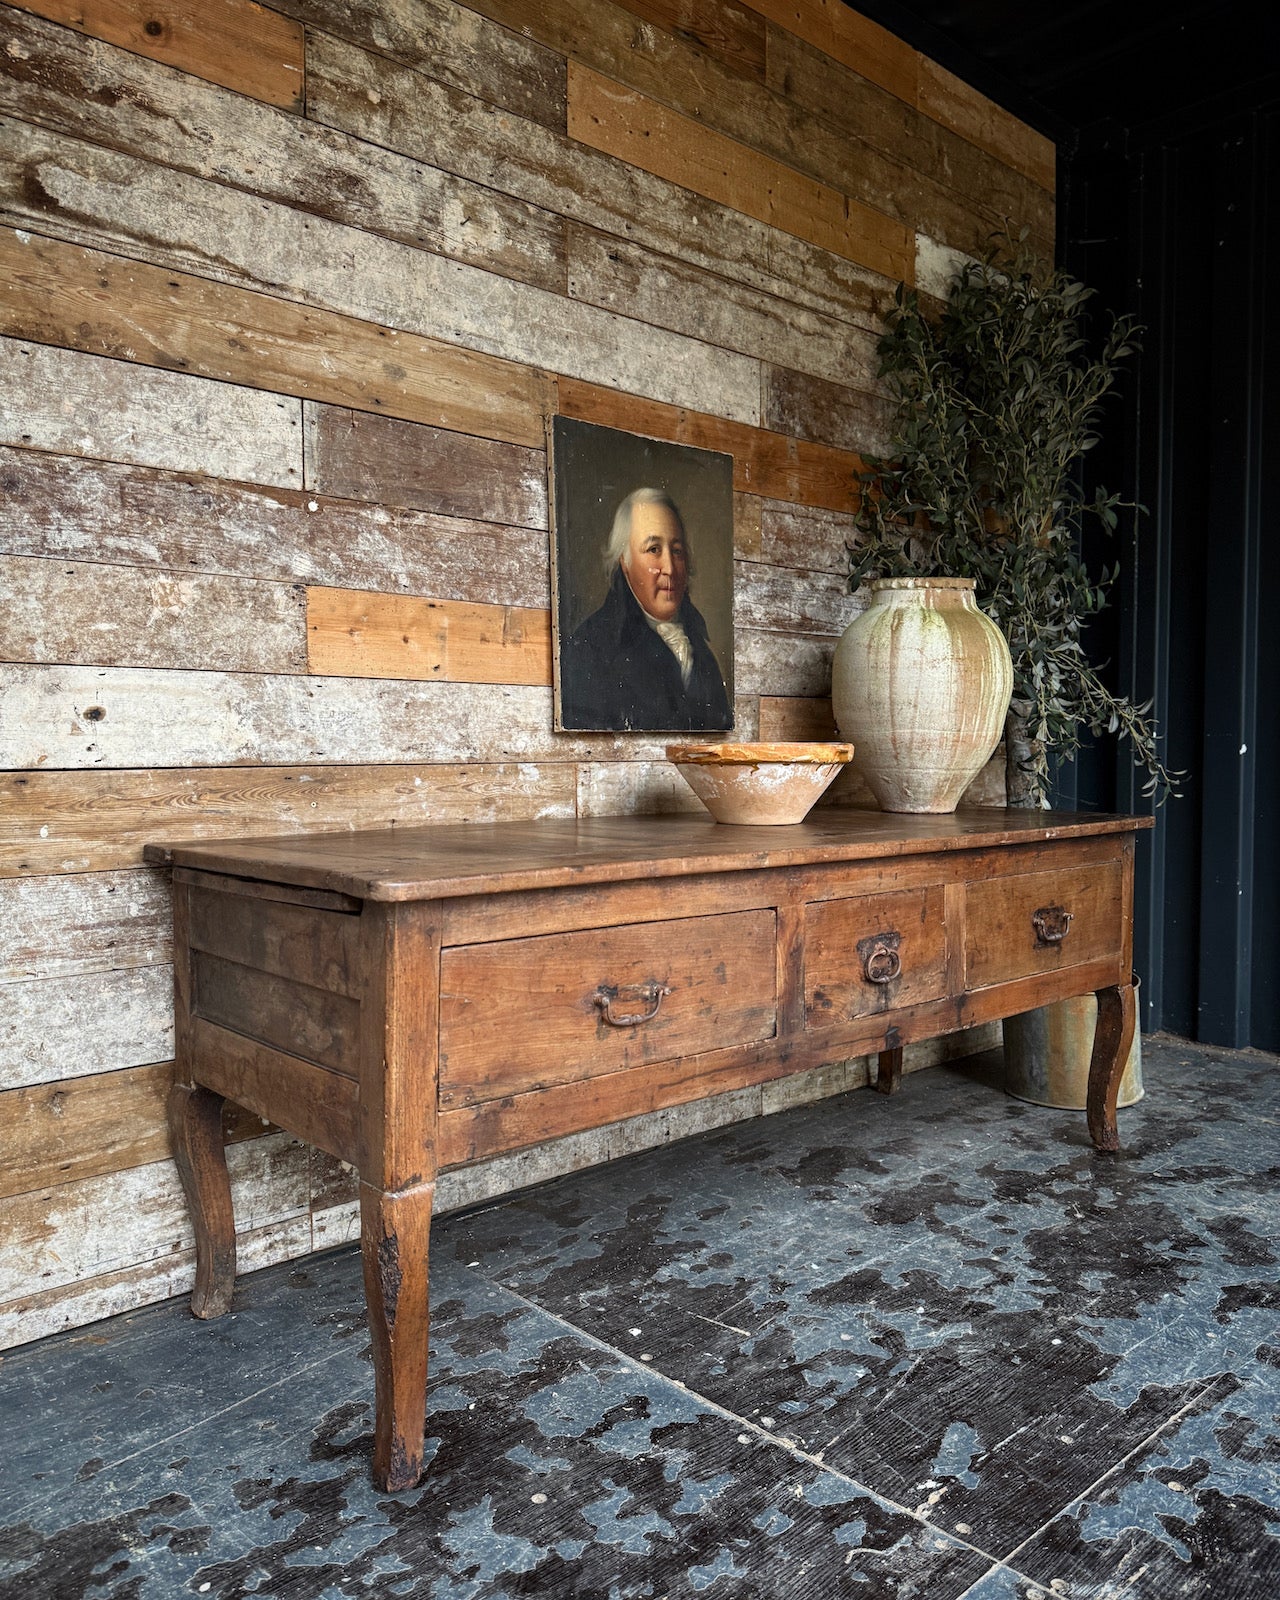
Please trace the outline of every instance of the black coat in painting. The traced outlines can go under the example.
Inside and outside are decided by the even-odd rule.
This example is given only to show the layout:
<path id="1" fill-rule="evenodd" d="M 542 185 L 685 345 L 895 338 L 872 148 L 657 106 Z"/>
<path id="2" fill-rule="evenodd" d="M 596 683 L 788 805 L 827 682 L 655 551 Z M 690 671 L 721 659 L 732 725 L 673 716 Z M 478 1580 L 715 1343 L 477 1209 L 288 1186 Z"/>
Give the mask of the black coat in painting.
<path id="1" fill-rule="evenodd" d="M 723 731 L 732 728 L 733 717 L 720 669 L 707 641 L 706 623 L 686 594 L 677 619 L 687 633 L 693 652 L 692 675 L 686 689 L 676 656 L 650 626 L 619 565 L 603 605 L 583 621 L 564 644 L 561 653 L 561 727 L 587 731 Z"/>

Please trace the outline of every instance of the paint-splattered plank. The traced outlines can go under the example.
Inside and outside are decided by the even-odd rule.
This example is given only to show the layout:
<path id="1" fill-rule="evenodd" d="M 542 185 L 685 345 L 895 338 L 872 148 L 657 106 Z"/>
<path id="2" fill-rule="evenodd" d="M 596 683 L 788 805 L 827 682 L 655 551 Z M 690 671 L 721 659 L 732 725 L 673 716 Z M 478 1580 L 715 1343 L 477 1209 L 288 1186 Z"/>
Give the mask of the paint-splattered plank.
<path id="1" fill-rule="evenodd" d="M 554 734 L 550 692 L 547 688 L 460 683 L 430 683 L 189 671 L 0 665 L 0 759 L 8 769 L 186 766 L 319 763 L 348 765 L 418 759 L 425 749 L 439 762 L 582 760 L 651 756 L 663 747 L 660 737 Z"/>
<path id="2" fill-rule="evenodd" d="M 0 983 L 158 965 L 171 961 L 171 902 L 165 874 L 156 869 L 99 872 L 49 878 L 10 879 L 0 882 Z"/>
<path id="3" fill-rule="evenodd" d="M 448 89 L 426 76 L 319 34 L 308 41 L 308 114 L 311 118 L 497 188 L 607 234 L 811 310 L 862 325 L 875 321 L 888 302 L 893 284 L 850 261 L 560 135 L 513 118 L 495 117 L 483 102 Z"/>
<path id="4" fill-rule="evenodd" d="M 32 11 L 52 21 L 249 96 L 292 111 L 301 110 L 305 64 L 302 26 L 251 0 L 113 0 L 13 0 L 21 9 Z"/>
<path id="5" fill-rule="evenodd" d="M 308 667 L 314 673 L 347 677 L 418 679 L 503 684 L 551 684 L 551 630 L 549 610 L 484 605 L 329 588 L 310 588 L 306 602 Z"/>
<path id="6" fill-rule="evenodd" d="M 792 167 L 620 83 L 571 60 L 569 79 L 569 133 L 580 141 L 890 277 L 909 280 L 914 273 L 913 237 L 904 224 L 824 181 Z"/>
<path id="7" fill-rule="evenodd" d="M 624 387 L 657 400 L 692 404 L 718 415 L 753 424 L 759 420 L 759 362 L 474 267 L 176 172 L 17 123 L 6 126 L 6 162 L 0 160 L 0 204 L 10 220 L 47 234 L 111 249 L 222 281 L 240 283 L 390 327 L 422 334 L 550 371 Z"/>
<path id="8" fill-rule="evenodd" d="M 415 0 L 411 6 L 364 0 L 277 0 L 276 9 L 313 27 L 410 66 L 421 67 L 445 85 L 479 97 L 522 120 L 563 130 L 565 115 L 564 56 L 539 45 L 527 31 L 494 25 L 477 14 L 478 8 L 464 8 L 447 0 Z M 316 39 L 308 35 L 308 74 Z"/>
<path id="9" fill-rule="evenodd" d="M 281 486 L 300 486 L 302 458 L 301 402 L 278 395 L 170 372 L 135 367 L 101 357 L 0 338 L 0 443 Z"/>
<path id="10" fill-rule="evenodd" d="M 762 422 L 767 428 L 865 455 L 886 455 L 891 406 L 883 395 L 861 387 L 855 388 L 781 366 L 768 366 L 764 369 Z"/>
<path id="11" fill-rule="evenodd" d="M 734 487 L 741 492 L 772 499 L 842 511 L 853 510 L 859 499 L 858 474 L 864 466 L 859 455 L 762 429 L 737 426 L 693 410 L 654 403 L 637 396 L 564 379 L 557 387 L 561 414 L 658 438 L 728 453 L 734 456 Z"/>
<path id="12" fill-rule="evenodd" d="M 173 977 L 170 965 L 161 965 L 4 984 L 0 990 L 0 1089 L 8 1089 L 169 1060 L 173 1057 Z"/>
<path id="13" fill-rule="evenodd" d="M 259 489 L 195 475 L 185 476 L 30 451 L 0 448 L 0 552 L 131 566 L 152 566 L 188 573 L 430 594 L 483 603 L 546 606 L 550 598 L 546 531 L 338 500 L 299 491 Z"/>
<path id="14" fill-rule="evenodd" d="M 532 449 L 413 423 L 308 402 L 306 406 L 306 483 L 321 494 L 536 529 L 547 527 L 546 449 Z"/>
<path id="15" fill-rule="evenodd" d="M 0 876 L 97 872 L 139 864 L 145 843 L 170 839 L 224 838 L 325 830 L 525 819 L 574 814 L 575 766 L 555 761 L 539 763 L 493 762 L 468 766 L 408 764 L 354 766 L 161 769 L 146 771 L 61 771 L 0 774 Z"/>
<path id="16" fill-rule="evenodd" d="M 551 289 L 563 289 L 561 226 L 556 218 L 504 195 L 308 122 L 33 19 L 16 17 L 7 50 L 0 54 L 0 111 L 56 131 L 339 222 Z M 286 274 L 275 280 L 278 288 L 289 285 Z"/>
<path id="17" fill-rule="evenodd" d="M 5 1162 L 0 1163 L 0 1197 L 28 1193 L 160 1161 L 171 1155 L 165 1101 L 173 1076 L 172 1062 L 154 1064 L 0 1092 L 0 1144 L 5 1150 Z M 228 1103 L 223 1120 L 229 1142 L 261 1137 L 270 1125 L 254 1114 Z"/>
<path id="18" fill-rule="evenodd" d="M 695 267 L 684 265 L 611 235 L 571 224 L 567 232 L 568 288 L 570 296 L 773 363 L 779 363 L 833 384 L 868 389 L 875 384 L 879 361 L 875 351 L 877 334 L 807 309 Z M 886 310 L 890 301 L 887 286 L 878 308 Z"/>
<path id="19" fill-rule="evenodd" d="M 192 1246 L 192 1228 L 174 1163 L 164 1161 L 0 1200 L 0 1232 L 12 1244 L 0 1264 L 0 1302 L 11 1300 L 35 1283 L 46 1289 L 134 1266 Z M 238 1227 L 247 1231 L 309 1210 L 308 1153 L 304 1147 L 281 1133 L 232 1145 L 227 1153 Z M 111 1217 L 111 1227 L 101 1226 L 104 1217 Z"/>
<path id="20" fill-rule="evenodd" d="M 307 670 L 305 597 L 301 586 L 114 565 L 0 556 L 0 590 L 7 600 L 0 612 L 0 659 L 11 662 L 147 667 L 195 667 L 247 672 L 303 672 Z"/>
<path id="21" fill-rule="evenodd" d="M 12 230 L 0 230 L 0 277 L 8 284 L 0 312 L 0 334 L 313 399 L 531 446 L 544 442 L 546 412 L 554 406 L 554 386 L 548 376 L 520 364 L 336 314 L 311 310 L 278 298 Z"/>

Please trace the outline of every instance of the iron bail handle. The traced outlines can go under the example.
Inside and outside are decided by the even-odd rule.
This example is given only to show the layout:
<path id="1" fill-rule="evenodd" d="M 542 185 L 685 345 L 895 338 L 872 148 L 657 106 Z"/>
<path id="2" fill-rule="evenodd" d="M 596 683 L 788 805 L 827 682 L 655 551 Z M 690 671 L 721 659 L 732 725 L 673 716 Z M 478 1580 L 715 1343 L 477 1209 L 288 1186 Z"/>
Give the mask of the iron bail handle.
<path id="1" fill-rule="evenodd" d="M 594 997 L 594 1003 L 608 1025 L 618 1028 L 636 1027 L 653 1020 L 659 1013 L 663 999 L 672 992 L 669 985 L 655 981 L 619 988 L 601 984 Z M 624 999 L 641 1001 L 645 1009 L 631 1012 L 614 1012 L 614 1002 Z"/>
<path id="2" fill-rule="evenodd" d="M 1038 945 L 1052 945 L 1061 944 L 1068 934 L 1073 917 L 1073 913 L 1062 905 L 1040 907 L 1032 914 L 1032 921 Z"/>
<path id="3" fill-rule="evenodd" d="M 872 936 L 858 942 L 857 948 L 862 964 L 865 978 L 868 982 L 879 985 L 891 983 L 900 976 L 902 968 L 899 946 L 902 938 L 896 931 Z"/>

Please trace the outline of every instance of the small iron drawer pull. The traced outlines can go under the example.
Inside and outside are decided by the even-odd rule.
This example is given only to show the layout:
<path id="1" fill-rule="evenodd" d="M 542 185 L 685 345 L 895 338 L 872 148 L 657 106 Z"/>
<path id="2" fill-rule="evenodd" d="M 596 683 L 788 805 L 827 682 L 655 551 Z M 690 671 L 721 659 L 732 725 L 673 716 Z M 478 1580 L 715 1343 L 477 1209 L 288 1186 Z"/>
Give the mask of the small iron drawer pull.
<path id="1" fill-rule="evenodd" d="M 858 942 L 857 950 L 862 963 L 865 978 L 868 982 L 881 985 L 890 983 L 899 977 L 902 969 L 899 951 L 900 935 L 896 931 L 869 936 Z"/>
<path id="2" fill-rule="evenodd" d="M 1038 908 L 1032 915 L 1033 927 L 1035 931 L 1037 944 L 1043 946 L 1061 944 L 1067 936 L 1074 913 L 1059 905 Z"/>
<path id="3" fill-rule="evenodd" d="M 651 1020 L 657 1016 L 664 998 L 672 992 L 668 984 L 653 981 L 640 985 L 625 986 L 621 989 L 601 984 L 594 997 L 594 1003 L 608 1025 L 620 1028 L 638 1026 Z M 641 1011 L 615 1013 L 612 1008 L 614 1002 L 622 997 L 638 1000 L 647 1008 Z"/>

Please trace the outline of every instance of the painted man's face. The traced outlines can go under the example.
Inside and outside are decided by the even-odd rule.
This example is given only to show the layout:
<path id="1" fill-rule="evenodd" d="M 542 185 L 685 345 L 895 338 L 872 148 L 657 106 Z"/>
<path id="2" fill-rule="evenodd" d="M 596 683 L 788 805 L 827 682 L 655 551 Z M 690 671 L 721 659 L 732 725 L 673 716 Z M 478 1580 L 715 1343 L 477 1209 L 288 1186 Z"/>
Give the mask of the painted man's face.
<path id="1" fill-rule="evenodd" d="M 674 621 L 687 589 L 688 563 L 685 541 L 678 519 L 670 508 L 661 504 L 641 503 L 633 507 L 629 547 L 622 566 L 633 594 L 648 615 L 661 622 Z"/>

